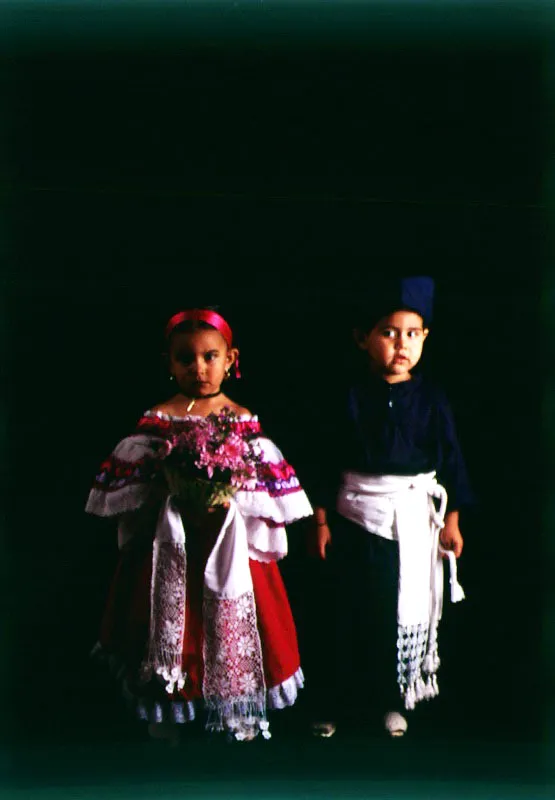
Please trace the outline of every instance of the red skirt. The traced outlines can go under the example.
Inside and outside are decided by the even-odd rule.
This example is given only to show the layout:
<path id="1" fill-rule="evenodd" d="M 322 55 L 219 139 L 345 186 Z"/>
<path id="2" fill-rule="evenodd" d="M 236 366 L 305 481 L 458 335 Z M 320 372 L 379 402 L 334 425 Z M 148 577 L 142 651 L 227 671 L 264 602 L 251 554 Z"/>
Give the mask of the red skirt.
<path id="1" fill-rule="evenodd" d="M 115 658 L 124 667 L 128 685 L 136 685 L 139 668 L 147 653 L 150 616 L 150 593 L 152 569 L 152 541 L 135 542 L 132 547 L 121 554 L 110 589 L 101 627 L 99 642 L 104 653 Z M 277 563 L 263 563 L 250 559 L 249 564 L 252 578 L 266 685 L 268 689 L 279 686 L 301 669 L 296 630 L 285 587 Z M 190 701 L 202 697 L 203 669 L 203 622 L 202 617 L 204 569 L 213 544 L 211 537 L 187 535 L 187 596 L 184 643 L 182 664 L 187 676 L 185 687 L 174 692 L 172 699 Z"/>

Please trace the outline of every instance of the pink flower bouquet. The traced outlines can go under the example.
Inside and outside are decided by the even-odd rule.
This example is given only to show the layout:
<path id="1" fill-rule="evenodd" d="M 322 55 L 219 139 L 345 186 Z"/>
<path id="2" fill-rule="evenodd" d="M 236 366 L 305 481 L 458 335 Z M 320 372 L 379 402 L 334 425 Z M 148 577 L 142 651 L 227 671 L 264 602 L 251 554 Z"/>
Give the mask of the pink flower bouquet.
<path id="1" fill-rule="evenodd" d="M 226 408 L 218 414 L 211 414 L 204 418 L 195 417 L 186 420 L 180 432 L 166 442 L 163 467 L 170 494 L 194 510 L 200 510 L 227 503 L 239 489 L 255 488 L 257 467 L 262 461 L 260 450 L 252 440 L 239 435 L 237 414 Z"/>

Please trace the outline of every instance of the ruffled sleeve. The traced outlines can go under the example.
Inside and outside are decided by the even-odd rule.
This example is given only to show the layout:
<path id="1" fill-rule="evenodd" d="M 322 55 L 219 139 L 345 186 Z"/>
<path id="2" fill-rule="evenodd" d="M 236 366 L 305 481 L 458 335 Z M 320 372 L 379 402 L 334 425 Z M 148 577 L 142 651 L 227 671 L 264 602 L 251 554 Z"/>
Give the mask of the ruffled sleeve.
<path id="1" fill-rule="evenodd" d="M 89 513 L 104 517 L 119 515 L 124 513 L 139 510 L 150 498 L 160 469 L 161 461 L 158 455 L 160 447 L 164 445 L 164 438 L 145 434 L 134 434 L 122 440 L 107 459 L 102 463 L 89 495 L 85 509 Z"/>
<path id="2" fill-rule="evenodd" d="M 105 517 L 120 515 L 119 526 L 120 546 L 136 535 L 135 527 L 145 527 L 146 513 L 153 500 L 161 499 L 161 491 L 165 485 L 159 478 L 162 469 L 170 423 L 161 414 L 146 414 L 139 423 L 138 432 L 122 440 L 101 467 L 97 475 L 86 505 L 86 512 Z M 287 553 L 287 539 L 285 526 L 313 513 L 312 508 L 292 466 L 287 462 L 279 449 L 261 433 L 257 417 L 239 422 L 238 432 L 251 438 L 257 443 L 262 454 L 262 462 L 258 467 L 254 488 L 240 491 L 234 497 L 246 525 L 250 558 L 265 562 L 283 558 Z M 142 509 L 140 515 L 128 514 Z"/>
<path id="3" fill-rule="evenodd" d="M 258 467 L 255 489 L 237 492 L 236 501 L 246 523 L 250 557 L 260 561 L 269 561 L 283 558 L 287 553 L 287 539 L 285 526 L 305 517 L 312 515 L 313 510 L 292 466 L 286 461 L 283 455 L 273 442 L 265 437 L 261 436 L 255 440 L 261 450 L 263 458 L 262 464 Z"/>

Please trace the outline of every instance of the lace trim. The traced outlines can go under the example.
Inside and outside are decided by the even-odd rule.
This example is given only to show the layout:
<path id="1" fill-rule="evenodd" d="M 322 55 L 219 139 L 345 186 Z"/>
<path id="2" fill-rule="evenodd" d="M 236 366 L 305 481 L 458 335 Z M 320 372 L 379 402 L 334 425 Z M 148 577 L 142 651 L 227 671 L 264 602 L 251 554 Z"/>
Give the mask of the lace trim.
<path id="1" fill-rule="evenodd" d="M 294 705 L 298 696 L 298 690 L 304 688 L 304 675 L 300 666 L 299 669 L 291 676 L 280 684 L 269 689 L 267 695 L 268 708 L 272 710 L 279 710 Z"/>
<path id="2" fill-rule="evenodd" d="M 180 428 L 192 420 L 196 420 L 205 419 L 200 415 L 191 414 L 183 417 L 179 416 L 171 416 L 161 412 L 154 412 L 150 411 L 145 413 L 141 418 L 137 424 L 137 432 L 163 437 L 173 433 L 179 432 Z M 238 436 L 249 438 L 259 436 L 262 432 L 260 423 L 257 416 L 250 417 L 246 415 L 239 415 L 233 425 L 233 429 Z"/>
<path id="3" fill-rule="evenodd" d="M 160 676 L 166 681 L 166 691 L 170 694 L 184 686 L 187 674 L 182 671 L 182 656 L 185 632 L 185 614 L 186 592 L 185 584 L 186 566 L 186 555 L 184 547 L 174 542 L 166 542 L 155 539 L 153 550 L 153 568 L 151 590 L 151 604 L 149 648 L 148 657 L 143 663 L 140 670 L 141 682 L 146 683 L 152 678 L 153 674 Z"/>
<path id="4" fill-rule="evenodd" d="M 227 731 L 239 740 L 256 736 L 260 730 L 264 738 L 270 738 L 269 728 L 266 718 L 266 695 L 263 670 L 261 645 L 258 630 L 255 603 L 252 591 L 245 592 L 237 598 L 229 599 L 219 597 L 205 589 L 203 617 L 205 621 L 203 694 L 208 712 L 207 729 L 211 731 Z"/>
<path id="5" fill-rule="evenodd" d="M 127 706 L 130 711 L 138 720 L 151 723 L 171 722 L 177 724 L 184 724 L 196 720 L 195 702 L 168 698 L 164 701 L 154 700 L 138 696 L 130 687 L 126 677 L 126 667 L 118 657 L 105 652 L 100 643 L 96 643 L 91 653 L 91 658 L 108 666 L 111 674 L 122 686 L 122 693 Z M 304 674 L 300 667 L 294 674 L 281 683 L 267 690 L 266 696 L 268 710 L 279 710 L 294 705 L 297 699 L 299 689 L 304 688 Z M 269 733 L 263 738 L 270 738 L 269 725 L 259 724 L 258 729 Z M 243 730 L 245 739 L 248 735 L 248 726 L 244 726 Z"/>
<path id="6" fill-rule="evenodd" d="M 123 681 L 123 695 L 128 707 L 138 720 L 150 723 L 162 723 L 185 724 L 196 719 L 195 707 L 193 702 L 172 700 L 162 701 L 156 701 L 138 697 L 130 688 L 128 682 Z"/>
<path id="7" fill-rule="evenodd" d="M 312 516 L 313 510 L 303 489 L 299 486 L 288 494 L 273 497 L 264 491 L 239 491 L 234 498 L 243 517 L 253 517 L 261 519 L 269 519 L 278 524 L 287 525 L 305 517 Z"/>
<path id="8" fill-rule="evenodd" d="M 86 512 L 102 517 L 107 517 L 114 516 L 131 511 L 135 511 L 142 507 L 148 498 L 151 486 L 145 483 L 141 484 L 128 485 L 110 492 L 93 488 L 90 492 L 85 508 Z"/>
<path id="9" fill-rule="evenodd" d="M 398 626 L 398 638 L 397 642 L 398 656 L 398 683 L 406 710 L 412 710 L 419 701 L 431 699 L 439 694 L 436 672 L 441 664 L 438 656 L 436 638 L 437 630 L 433 631 L 431 637 L 428 622 L 412 626 Z"/>
<path id="10" fill-rule="evenodd" d="M 279 523 L 273 523 L 269 526 L 267 521 L 252 517 L 243 517 L 246 526 L 249 557 L 255 560 L 267 563 L 283 558 L 287 554 L 288 548 L 287 534 L 284 526 Z"/>
<path id="11" fill-rule="evenodd" d="M 169 422 L 182 420 L 192 418 L 203 418 L 202 415 L 194 414 L 190 414 L 183 416 L 171 415 L 161 411 L 148 410 L 143 414 L 143 418 L 158 418 Z M 241 421 L 258 422 L 258 416 L 256 415 L 243 414 L 237 416 L 237 420 Z"/>
<path id="12" fill-rule="evenodd" d="M 249 546 L 249 558 L 250 560 L 265 564 L 268 564 L 282 560 L 286 554 L 280 552 L 258 551 Z"/>

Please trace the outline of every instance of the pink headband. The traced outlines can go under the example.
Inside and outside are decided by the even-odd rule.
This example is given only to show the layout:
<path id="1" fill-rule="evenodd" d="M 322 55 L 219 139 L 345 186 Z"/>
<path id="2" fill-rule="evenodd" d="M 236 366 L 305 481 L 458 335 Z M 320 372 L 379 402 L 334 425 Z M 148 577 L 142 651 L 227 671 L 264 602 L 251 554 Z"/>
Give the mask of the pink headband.
<path id="1" fill-rule="evenodd" d="M 220 332 L 229 348 L 232 346 L 232 333 L 231 329 L 225 320 L 220 315 L 213 311 L 201 309 L 191 309 L 186 311 L 182 311 L 177 313 L 171 317 L 166 327 L 165 334 L 166 339 L 170 336 L 171 332 L 181 323 L 187 321 L 201 321 L 210 325 Z"/>
<path id="2" fill-rule="evenodd" d="M 183 322 L 188 321 L 201 321 L 207 323 L 220 332 L 226 342 L 227 346 L 231 349 L 233 340 L 231 328 L 222 316 L 213 311 L 202 309 L 192 309 L 179 312 L 172 316 L 168 322 L 165 331 L 165 336 L 167 340 L 174 329 Z M 236 377 L 240 379 L 241 375 L 239 369 L 239 360 L 238 357 L 233 365 Z"/>

